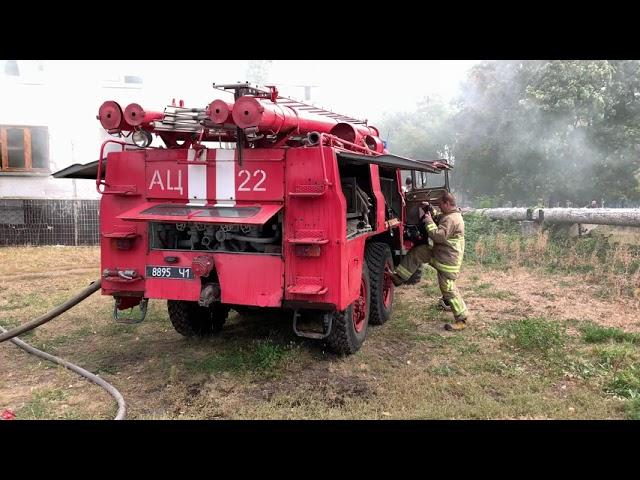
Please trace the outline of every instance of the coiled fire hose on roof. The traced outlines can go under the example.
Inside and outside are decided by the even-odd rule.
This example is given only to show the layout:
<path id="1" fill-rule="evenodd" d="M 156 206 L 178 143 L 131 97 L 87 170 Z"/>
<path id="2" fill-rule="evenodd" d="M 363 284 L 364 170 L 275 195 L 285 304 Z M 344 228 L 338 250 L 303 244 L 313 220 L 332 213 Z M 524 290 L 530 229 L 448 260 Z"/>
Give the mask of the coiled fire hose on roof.
<path id="1" fill-rule="evenodd" d="M 8 331 L 0 325 L 0 343 L 9 340 L 19 347 L 41 358 L 63 366 L 77 373 L 103 388 L 118 402 L 118 409 L 115 420 L 120 420 L 124 419 L 126 412 L 126 405 L 123 397 L 117 389 L 101 378 L 84 369 L 65 360 L 54 356 L 37 349 L 14 337 L 50 321 L 76 305 L 101 288 L 101 279 L 92 283 L 85 289 L 71 299 L 42 316 L 13 329 Z"/>

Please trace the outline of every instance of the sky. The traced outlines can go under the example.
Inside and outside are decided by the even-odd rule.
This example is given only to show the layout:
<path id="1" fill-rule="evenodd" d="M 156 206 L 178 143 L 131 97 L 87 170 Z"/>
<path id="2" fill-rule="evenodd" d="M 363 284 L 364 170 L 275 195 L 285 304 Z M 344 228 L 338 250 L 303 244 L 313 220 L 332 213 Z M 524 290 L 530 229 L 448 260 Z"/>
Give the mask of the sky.
<path id="1" fill-rule="evenodd" d="M 381 120 L 385 112 L 411 111 L 422 98 L 437 95 L 446 100 L 455 95 L 469 68 L 479 60 L 401 60 L 274 60 L 265 71 L 265 84 L 276 84 L 282 93 L 298 99 L 304 99 L 304 85 L 311 85 L 311 103 L 350 116 L 368 120 L 372 125 Z M 157 99 L 159 109 L 174 98 L 183 98 L 186 105 L 203 106 L 213 100 L 224 96 L 211 88 L 212 83 L 233 83 L 247 80 L 249 60 L 212 60 L 120 61 L 105 61 L 79 62 L 67 66 L 102 77 L 120 72 L 124 74 L 138 74 L 144 78 L 145 97 Z"/>
<path id="2" fill-rule="evenodd" d="M 184 99 L 186 106 L 204 107 L 217 98 L 232 100 L 231 95 L 214 90 L 211 83 L 234 83 L 251 79 L 249 65 L 256 62 L 265 66 L 261 71 L 265 85 L 276 84 L 281 93 L 302 100 L 305 95 L 304 85 L 311 86 L 311 103 L 344 115 L 367 120 L 373 125 L 380 122 L 385 113 L 413 110 L 419 101 L 429 96 L 438 96 L 446 100 L 454 96 L 468 71 L 479 60 L 284 60 L 262 61 L 236 60 L 73 60 L 57 61 L 47 60 L 44 75 L 69 90 L 69 99 L 84 85 L 88 85 L 87 94 L 92 94 L 91 86 L 98 86 L 129 74 L 143 77 L 143 87 L 136 95 L 136 100 L 127 98 L 134 91 L 112 90 L 123 98 L 112 98 L 121 102 L 142 101 L 145 108 L 160 111 L 174 99 Z M 22 73 L 28 73 L 29 68 L 36 71 L 37 62 L 20 61 Z M 89 104 L 91 109 L 103 102 L 105 98 L 97 98 Z"/>
<path id="3" fill-rule="evenodd" d="M 460 81 L 464 79 L 468 69 L 479 61 L 444 61 L 440 60 L 422 61 L 381 61 L 363 60 L 315 61 L 305 60 L 303 61 L 274 61 L 271 70 L 272 81 L 278 85 L 317 85 L 311 92 L 313 102 L 341 113 L 359 118 L 367 118 L 372 123 L 380 120 L 385 112 L 403 111 L 412 110 L 420 100 L 428 96 L 439 96 L 447 101 L 456 94 Z M 300 87 L 288 87 L 292 94 L 303 99 L 304 89 Z"/>

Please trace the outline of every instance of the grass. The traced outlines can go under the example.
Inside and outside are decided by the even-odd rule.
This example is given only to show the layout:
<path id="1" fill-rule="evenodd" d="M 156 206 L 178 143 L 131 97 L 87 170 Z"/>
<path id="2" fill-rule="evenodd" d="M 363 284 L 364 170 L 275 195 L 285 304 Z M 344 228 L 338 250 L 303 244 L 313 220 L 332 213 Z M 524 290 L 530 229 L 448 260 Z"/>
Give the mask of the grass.
<path id="1" fill-rule="evenodd" d="M 611 341 L 616 342 L 640 343 L 640 335 L 633 333 L 625 332 L 620 329 L 613 327 L 606 327 L 592 323 L 586 323 L 580 327 L 583 340 L 587 343 L 602 343 Z"/>
<path id="2" fill-rule="evenodd" d="M 635 349 L 627 347 L 626 345 L 608 345 L 604 346 L 599 346 L 595 348 L 593 352 L 598 366 L 605 369 L 614 371 L 615 372 L 630 359 L 632 359 L 635 355 Z"/>
<path id="3" fill-rule="evenodd" d="M 625 409 L 626 410 L 627 418 L 631 420 L 640 420 L 640 397 L 637 397 L 628 402 Z"/>
<path id="4" fill-rule="evenodd" d="M 488 283 L 482 283 L 480 284 L 472 284 L 471 291 L 476 295 L 485 298 L 495 298 L 505 300 L 509 299 L 514 298 L 514 294 L 510 292 L 502 290 L 496 290 L 492 284 Z"/>
<path id="5" fill-rule="evenodd" d="M 13 317 L 3 317 L 0 322 L 0 326 L 2 326 L 7 331 L 20 326 L 23 322 L 20 321 Z M 24 341 L 31 341 L 35 336 L 33 329 L 20 334 L 17 338 Z M 4 314 L 0 312 L 1 315 L 5 315 Z"/>
<path id="6" fill-rule="evenodd" d="M 446 365 L 442 365 L 435 367 L 434 366 L 431 370 L 435 375 L 444 376 L 451 376 L 456 374 L 460 372 L 455 368 L 445 364 Z"/>
<path id="7" fill-rule="evenodd" d="M 232 313 L 221 335 L 205 339 L 186 339 L 177 334 L 169 323 L 164 302 L 150 301 L 148 318 L 138 326 L 117 325 L 111 320 L 112 299 L 95 295 L 54 321 L 36 330 L 33 343 L 105 377 L 122 392 L 129 406 L 128 418 L 341 419 L 399 418 L 404 419 L 449 418 L 640 418 L 638 395 L 638 343 L 632 333 L 579 320 L 563 321 L 563 317 L 574 313 L 560 310 L 546 316 L 530 315 L 519 304 L 520 296 L 496 289 L 484 265 L 473 262 L 465 266 L 462 291 L 474 316 L 467 330 L 459 333 L 444 332 L 442 326 L 452 315 L 434 308 L 439 292 L 433 269 L 427 267 L 421 284 L 399 288 L 393 316 L 385 325 L 371 328 L 365 346 L 355 355 L 341 358 L 326 352 L 321 343 L 295 339 L 285 318 L 242 317 Z M 0 380 L 1 407 L 12 407 L 20 418 L 111 418 L 115 411 L 114 401 L 97 387 L 81 381 L 72 373 L 59 368 L 45 369 L 46 364 L 11 347 L 0 350 L 0 363 L 10 366 Z M 60 278 L 3 280 L 2 307 L 18 305 L 3 322 L 10 327 L 43 312 L 43 305 L 35 302 L 52 303 L 78 290 L 99 273 L 96 248 L 93 259 L 82 257 L 86 263 L 96 265 L 95 272 L 74 272 Z M 25 268 L 12 272 L 4 272 L 0 261 L 0 274 L 33 272 L 29 257 L 35 254 L 43 268 L 76 268 L 72 253 L 77 250 L 69 248 L 64 256 L 56 250 L 16 252 Z M 586 285 L 581 278 L 563 287 L 575 293 Z M 535 277 L 514 277 L 524 289 L 527 280 L 535 290 Z M 507 302 L 492 302 L 479 298 L 486 294 Z M 515 261 L 505 255 L 503 262 Z"/>
<path id="8" fill-rule="evenodd" d="M 189 371 L 209 374 L 214 373 L 227 372 L 239 375 L 244 375 L 252 373 L 257 373 L 263 375 L 274 375 L 281 364 L 290 357 L 294 350 L 292 346 L 279 344 L 270 339 L 256 341 L 248 346 L 231 347 L 200 360 L 194 360 L 186 362 L 186 367 Z"/>
<path id="9" fill-rule="evenodd" d="M 50 418 L 56 415 L 56 407 L 69 396 L 63 389 L 46 389 L 37 391 L 33 394 L 31 399 L 19 410 L 16 413 L 17 417 L 23 419 L 39 419 Z"/>
<path id="10" fill-rule="evenodd" d="M 441 296 L 441 293 L 438 284 L 436 271 L 432 268 L 427 266 L 423 266 L 423 282 L 421 287 L 425 295 L 431 297 L 436 297 Z"/>
<path id="11" fill-rule="evenodd" d="M 524 372 L 524 369 L 519 365 L 517 365 L 512 362 L 505 362 L 506 359 L 498 359 L 495 358 L 487 360 L 478 363 L 472 367 L 472 371 L 476 373 L 485 373 L 497 375 L 497 376 L 507 378 L 514 378 Z"/>
<path id="12" fill-rule="evenodd" d="M 470 342 L 466 342 L 458 346 L 458 351 L 462 354 L 469 354 L 480 353 L 481 350 L 481 346 L 477 343 Z M 459 338 L 457 337 L 452 337 L 455 338 Z"/>
<path id="13" fill-rule="evenodd" d="M 4 247 L 0 248 L 0 263 L 6 272 L 25 274 L 41 274 L 50 270 L 52 266 L 58 266 L 59 270 L 81 269 L 82 268 L 99 267 L 99 247 L 73 247 L 73 258 L 69 257 L 70 248 L 57 246 L 46 246 L 42 247 Z"/>
<path id="14" fill-rule="evenodd" d="M 631 365 L 626 368 L 616 373 L 611 381 L 606 386 L 606 391 L 617 395 L 621 397 L 632 399 L 640 398 L 640 370 L 637 365 Z"/>
<path id="15" fill-rule="evenodd" d="M 546 354 L 555 351 L 561 350 L 564 345 L 566 334 L 562 325 L 556 321 L 549 320 L 544 318 L 524 318 L 516 321 L 503 323 L 494 329 L 493 335 L 500 337 L 504 343 L 524 351 Z"/>
<path id="16" fill-rule="evenodd" d="M 389 321 L 385 326 L 397 337 L 407 341 L 422 341 L 429 340 L 431 337 L 418 332 L 419 323 L 432 321 L 438 318 L 439 311 L 435 305 L 435 301 L 432 294 L 425 294 L 423 298 L 431 300 L 434 304 L 423 305 L 425 304 L 416 305 L 409 303 L 402 304 L 398 302 L 394 307 L 393 322 Z M 426 289 L 425 287 L 418 287 Z"/>
<path id="17" fill-rule="evenodd" d="M 35 347 L 42 350 L 46 350 L 50 349 L 54 351 L 58 350 L 62 346 L 68 345 L 78 341 L 80 341 L 93 333 L 91 327 L 87 326 L 83 326 L 73 330 L 71 330 L 67 333 L 51 337 L 44 341 L 39 339 L 30 343 Z"/>
<path id="18" fill-rule="evenodd" d="M 493 221 L 483 216 L 468 214 L 465 218 L 465 235 L 466 241 L 465 262 L 485 267 L 502 269 L 511 267 L 520 266 L 542 270 L 549 274 L 557 273 L 584 276 L 590 283 L 602 286 L 601 294 L 606 298 L 624 298 L 633 300 L 637 307 L 640 303 L 640 246 L 623 244 L 614 242 L 611 237 L 598 234 L 569 238 L 560 226 L 551 226 L 534 236 L 521 237 L 517 222 Z"/>

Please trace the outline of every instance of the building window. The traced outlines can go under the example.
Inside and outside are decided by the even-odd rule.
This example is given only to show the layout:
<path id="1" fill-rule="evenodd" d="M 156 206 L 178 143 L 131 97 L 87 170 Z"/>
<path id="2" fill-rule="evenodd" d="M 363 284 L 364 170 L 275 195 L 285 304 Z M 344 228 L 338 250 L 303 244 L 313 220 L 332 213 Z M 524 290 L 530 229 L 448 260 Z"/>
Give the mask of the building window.
<path id="1" fill-rule="evenodd" d="M 8 76 L 19 76 L 20 74 L 18 64 L 16 60 L 6 60 L 2 62 L 4 63 L 3 67 L 4 74 Z"/>
<path id="2" fill-rule="evenodd" d="M 142 85 L 143 82 L 141 77 L 140 76 L 130 75 L 124 75 L 124 79 L 123 79 L 125 84 L 137 84 Z"/>
<path id="3" fill-rule="evenodd" d="M 5 80 L 12 80 L 17 83 L 22 84 L 40 85 L 44 84 L 45 77 L 44 76 L 45 66 L 43 61 L 37 60 L 23 60 L 19 61 L 13 60 L 0 61 L 0 77 Z"/>
<path id="4" fill-rule="evenodd" d="M 139 89 L 143 87 L 143 78 L 138 75 L 121 75 L 115 74 L 108 78 L 103 81 L 103 86 L 109 88 L 124 88 Z"/>
<path id="5" fill-rule="evenodd" d="M 11 171 L 24 172 L 49 172 L 49 152 L 48 131 L 47 127 L 17 126 L 0 125 L 0 170 L 3 172 Z"/>

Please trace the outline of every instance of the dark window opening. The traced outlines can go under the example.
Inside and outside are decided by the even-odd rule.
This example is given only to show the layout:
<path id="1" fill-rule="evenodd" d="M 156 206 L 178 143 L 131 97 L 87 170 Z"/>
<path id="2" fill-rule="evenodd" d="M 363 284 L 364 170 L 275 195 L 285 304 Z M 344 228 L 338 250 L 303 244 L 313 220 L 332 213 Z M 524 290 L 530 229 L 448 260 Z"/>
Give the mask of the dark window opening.
<path id="1" fill-rule="evenodd" d="M 385 216 L 386 220 L 393 218 L 401 219 L 402 201 L 397 182 L 397 171 L 394 169 L 384 167 L 380 167 L 379 170 L 381 190 L 385 201 Z"/>
<path id="2" fill-rule="evenodd" d="M 338 163 L 342 189 L 342 191 L 346 201 L 347 237 L 349 239 L 373 230 L 376 228 L 376 212 L 375 197 L 372 190 L 370 165 L 367 164 L 363 165 L 342 161 Z"/>

